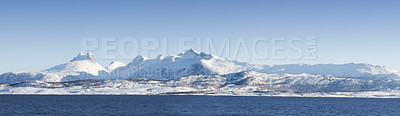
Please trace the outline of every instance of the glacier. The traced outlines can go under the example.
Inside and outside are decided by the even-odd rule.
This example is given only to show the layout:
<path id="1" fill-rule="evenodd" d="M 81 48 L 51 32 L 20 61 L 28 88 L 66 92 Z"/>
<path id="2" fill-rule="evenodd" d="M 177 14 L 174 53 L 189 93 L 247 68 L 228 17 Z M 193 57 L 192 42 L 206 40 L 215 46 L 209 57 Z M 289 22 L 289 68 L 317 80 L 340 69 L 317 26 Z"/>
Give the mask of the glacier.
<path id="1" fill-rule="evenodd" d="M 193 49 L 190 49 L 177 55 L 157 56 L 154 60 L 140 55 L 134 58 L 130 63 L 126 64 L 116 61 L 112 62 L 109 66 L 104 67 L 97 63 L 95 56 L 91 53 L 84 54 L 80 53 L 69 62 L 49 68 L 39 72 L 9 72 L 0 75 L 0 94 L 96 94 L 125 95 L 233 95 L 256 96 L 288 96 L 311 97 L 383 97 L 396 98 L 400 97 L 400 73 L 393 69 L 378 65 L 359 63 L 337 64 L 301 64 L 269 65 L 235 61 L 202 52 L 198 52 Z"/>

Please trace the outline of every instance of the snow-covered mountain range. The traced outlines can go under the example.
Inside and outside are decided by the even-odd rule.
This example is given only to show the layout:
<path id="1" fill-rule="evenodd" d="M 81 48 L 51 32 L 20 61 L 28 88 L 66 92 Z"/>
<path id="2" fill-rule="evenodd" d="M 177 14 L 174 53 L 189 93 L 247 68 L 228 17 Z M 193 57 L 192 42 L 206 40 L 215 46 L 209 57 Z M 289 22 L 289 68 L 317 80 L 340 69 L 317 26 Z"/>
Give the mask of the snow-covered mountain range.
<path id="1" fill-rule="evenodd" d="M 346 92 L 363 92 L 367 91 L 382 92 L 390 92 L 399 90 L 400 82 L 400 73 L 393 69 L 378 65 L 348 63 L 350 64 L 300 64 L 278 65 L 270 65 L 256 64 L 226 59 L 210 54 L 196 52 L 195 50 L 190 49 L 178 55 L 160 56 L 154 59 L 150 59 L 143 56 L 138 56 L 131 62 L 125 65 L 124 63 L 115 61 L 105 68 L 97 63 L 95 56 L 91 53 L 86 54 L 80 53 L 69 62 L 46 69 L 40 72 L 12 72 L 0 74 L 0 93 L 6 94 L 15 93 L 24 94 L 22 93 L 67 94 L 76 93 L 83 94 L 87 93 L 100 94 L 164 94 L 177 92 L 195 94 L 207 93 L 222 94 L 236 94 L 240 93 L 269 95 L 274 94 L 290 93 L 290 95 L 295 95 L 309 93 Z"/>

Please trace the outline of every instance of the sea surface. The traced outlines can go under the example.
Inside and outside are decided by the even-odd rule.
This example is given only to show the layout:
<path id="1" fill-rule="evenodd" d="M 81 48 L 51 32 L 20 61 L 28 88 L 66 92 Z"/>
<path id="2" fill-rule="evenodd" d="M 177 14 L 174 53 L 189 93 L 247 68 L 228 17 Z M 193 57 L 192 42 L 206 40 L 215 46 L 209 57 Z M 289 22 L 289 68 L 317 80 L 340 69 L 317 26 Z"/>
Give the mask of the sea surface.
<path id="1" fill-rule="evenodd" d="M 173 96 L 131 96 L 93 95 L 0 95 L 0 115 L 400 115 L 400 99 L 380 99 L 358 98 L 313 98 L 291 97 L 249 97 L 227 96 Z"/>

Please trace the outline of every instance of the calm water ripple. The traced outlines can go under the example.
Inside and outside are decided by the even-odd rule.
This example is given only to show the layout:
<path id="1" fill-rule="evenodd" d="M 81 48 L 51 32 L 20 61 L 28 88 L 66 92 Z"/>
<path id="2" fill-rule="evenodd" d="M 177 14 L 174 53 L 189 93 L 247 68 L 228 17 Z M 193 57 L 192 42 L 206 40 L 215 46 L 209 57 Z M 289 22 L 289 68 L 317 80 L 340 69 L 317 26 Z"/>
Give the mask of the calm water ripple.
<path id="1" fill-rule="evenodd" d="M 72 96 L 64 95 L 60 96 L 50 95 L 0 95 L 0 115 L 89 115 L 400 115 L 400 99 L 378 99 L 356 98 L 308 98 L 286 97 L 244 97 L 222 96 L 118 96 L 96 95 L 77 95 Z"/>

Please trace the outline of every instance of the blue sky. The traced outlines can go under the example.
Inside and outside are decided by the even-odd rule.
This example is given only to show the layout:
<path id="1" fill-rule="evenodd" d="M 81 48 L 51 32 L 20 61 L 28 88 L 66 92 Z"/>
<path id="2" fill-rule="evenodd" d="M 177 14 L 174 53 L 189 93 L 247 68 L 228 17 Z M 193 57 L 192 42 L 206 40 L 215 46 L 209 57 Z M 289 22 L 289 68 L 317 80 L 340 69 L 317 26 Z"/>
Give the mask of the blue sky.
<path id="1" fill-rule="evenodd" d="M 271 64 L 306 63 L 350 63 L 348 62 L 379 64 L 400 70 L 400 57 L 398 53 L 400 40 L 400 15 L 399 1 L 391 0 L 380 1 L 376 0 L 371 1 L 365 0 L 346 0 L 324 1 L 304 0 L 300 1 L 286 0 L 254 1 L 189 1 L 185 0 L 175 1 L 81 1 L 47 1 L 43 0 L 33 1 L 15 1 L 1 0 L 0 5 L 0 46 L 2 57 L 0 57 L 0 73 L 12 71 L 39 71 L 55 65 L 67 62 L 82 51 L 81 42 L 82 38 L 116 38 L 130 37 L 141 38 L 149 37 L 160 38 L 168 38 L 172 41 L 176 41 L 179 37 L 201 37 L 212 38 L 218 42 L 223 38 L 231 37 L 235 43 L 235 38 L 252 38 L 263 37 L 267 38 L 314 37 L 318 38 L 318 60 L 298 60 L 294 61 L 282 60 L 254 61 L 258 63 Z M 101 59 L 101 55 L 97 55 L 100 64 L 107 65 L 110 61 Z M 174 55 L 182 51 L 170 50 Z M 120 59 L 126 63 L 130 61 Z M 172 42 L 173 47 L 177 42 Z"/>

